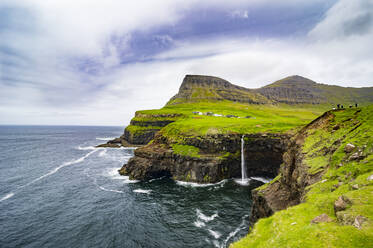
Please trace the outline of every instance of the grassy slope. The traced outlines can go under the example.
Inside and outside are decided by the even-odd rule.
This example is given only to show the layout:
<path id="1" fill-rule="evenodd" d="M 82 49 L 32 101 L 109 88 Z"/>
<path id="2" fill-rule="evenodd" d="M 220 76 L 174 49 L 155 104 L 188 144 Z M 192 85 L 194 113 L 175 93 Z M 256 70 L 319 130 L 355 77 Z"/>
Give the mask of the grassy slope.
<path id="1" fill-rule="evenodd" d="M 184 136 L 202 136 L 210 134 L 239 133 L 277 132 L 284 132 L 305 124 L 320 114 L 325 108 L 325 106 L 309 106 L 297 107 L 285 105 L 278 106 L 268 105 L 250 105 L 226 101 L 218 101 L 214 102 L 208 101 L 194 103 L 188 103 L 173 105 L 168 105 L 159 110 L 154 110 L 138 111 L 141 113 L 149 115 L 155 115 L 169 113 L 181 113 L 183 116 L 161 130 L 162 134 L 173 140 L 178 141 L 179 138 Z M 235 115 L 242 118 L 234 118 L 194 115 L 192 111 L 209 112 L 213 112 L 217 114 L 230 115 Z M 251 118 L 243 118 L 249 116 Z"/>
<path id="2" fill-rule="evenodd" d="M 323 180 L 309 187 L 305 202 L 301 204 L 276 213 L 271 217 L 259 220 L 255 225 L 252 231 L 248 236 L 233 244 L 232 247 L 334 247 L 372 247 L 373 241 L 373 181 L 367 181 L 368 176 L 373 174 L 373 106 L 363 107 L 361 113 L 356 113 L 356 109 L 351 109 L 335 112 L 335 123 L 331 123 L 329 129 L 323 130 L 316 129 L 311 131 L 302 148 L 306 154 L 306 162 L 311 173 L 323 169 L 327 170 Z M 343 214 L 352 219 L 360 214 L 368 219 L 360 230 L 350 225 L 343 225 L 337 222 L 333 207 L 334 201 L 343 194 L 352 200 L 352 204 Z M 360 162 L 348 161 L 344 148 L 347 143 L 352 143 L 361 149 L 366 158 Z M 311 219 L 325 212 L 335 220 L 331 223 L 310 224 Z M 323 154 L 323 147 L 333 147 L 337 148 L 333 154 L 325 158 Z M 339 130 L 333 132 L 332 127 L 338 124 L 340 126 Z M 339 145 L 333 142 L 338 139 L 342 141 Z M 352 185 L 358 185 L 358 190 L 353 190 Z M 340 182 L 341 186 L 337 188 L 336 185 Z M 343 166 L 339 167 L 341 162 Z"/>

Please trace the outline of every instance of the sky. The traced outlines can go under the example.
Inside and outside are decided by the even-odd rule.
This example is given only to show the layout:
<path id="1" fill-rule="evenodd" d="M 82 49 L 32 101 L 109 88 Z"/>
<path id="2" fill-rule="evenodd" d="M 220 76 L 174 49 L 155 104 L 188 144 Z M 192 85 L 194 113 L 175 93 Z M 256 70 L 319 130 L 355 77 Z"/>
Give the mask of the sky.
<path id="1" fill-rule="evenodd" d="M 290 75 L 301 75 L 320 83 L 354 87 L 373 86 L 373 0 L 231 0 L 198 0 L 144 0 L 130 1 L 108 0 L 0 0 L 0 124 L 33 125 L 107 125 L 126 126 L 137 110 L 161 108 L 176 93 L 186 74 L 196 74 L 218 76 L 238 85 L 250 88 L 258 88 Z"/>

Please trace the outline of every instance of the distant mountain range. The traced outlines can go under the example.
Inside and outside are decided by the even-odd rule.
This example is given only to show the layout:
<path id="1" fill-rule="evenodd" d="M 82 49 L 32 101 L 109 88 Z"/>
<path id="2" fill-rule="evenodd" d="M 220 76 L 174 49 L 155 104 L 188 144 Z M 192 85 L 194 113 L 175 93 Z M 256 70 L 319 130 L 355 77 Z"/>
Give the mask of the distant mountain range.
<path id="1" fill-rule="evenodd" d="M 360 104 L 373 103 L 373 87 L 353 88 L 322 84 L 317 83 L 311 80 L 297 75 L 284 78 L 266 86 L 256 89 L 250 89 L 235 85 L 223 79 L 217 77 L 197 75 L 186 75 L 178 92 L 175 96 L 171 98 L 168 104 L 174 104 L 207 100 L 216 100 L 218 101 L 225 100 L 253 104 L 274 104 L 278 103 L 293 104 L 342 104 L 346 106 L 357 103 Z"/>

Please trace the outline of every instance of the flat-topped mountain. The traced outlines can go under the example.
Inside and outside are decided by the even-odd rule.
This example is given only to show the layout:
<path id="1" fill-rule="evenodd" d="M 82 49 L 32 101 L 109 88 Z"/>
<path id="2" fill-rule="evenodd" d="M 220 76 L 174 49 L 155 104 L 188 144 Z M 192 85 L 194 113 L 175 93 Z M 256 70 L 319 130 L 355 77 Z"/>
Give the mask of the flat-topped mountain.
<path id="1" fill-rule="evenodd" d="M 254 90 L 239 86 L 233 84 L 223 79 L 217 77 L 197 75 L 186 75 L 180 87 L 179 92 L 175 96 L 171 98 L 168 104 L 174 104 L 188 102 L 193 102 L 203 100 L 226 100 L 230 101 L 254 104 L 264 104 L 271 103 L 270 100 Z"/>
<path id="2" fill-rule="evenodd" d="M 195 102 L 203 100 L 223 100 L 253 104 L 269 104 L 274 103 L 297 104 L 325 104 L 325 103 L 346 105 L 357 103 L 366 103 L 373 102 L 373 87 L 355 88 L 321 84 L 315 82 L 311 80 L 297 75 L 284 78 L 273 83 L 258 89 L 250 89 L 235 85 L 223 79 L 217 77 L 197 75 L 186 75 L 180 87 L 179 91 L 175 96 L 171 98 L 168 104 L 175 104 L 189 102 Z"/>

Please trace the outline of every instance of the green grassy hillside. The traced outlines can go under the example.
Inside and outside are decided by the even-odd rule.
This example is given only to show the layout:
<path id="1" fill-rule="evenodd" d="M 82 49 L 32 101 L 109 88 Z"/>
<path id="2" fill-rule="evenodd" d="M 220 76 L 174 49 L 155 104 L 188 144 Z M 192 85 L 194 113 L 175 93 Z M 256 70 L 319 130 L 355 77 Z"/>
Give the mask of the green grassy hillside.
<path id="1" fill-rule="evenodd" d="M 227 101 L 202 101 L 194 103 L 188 103 L 173 105 L 167 105 L 163 108 L 158 110 L 137 111 L 145 116 L 171 115 L 175 113 L 182 114 L 175 121 L 161 129 L 161 134 L 172 140 L 178 141 L 184 137 L 197 136 L 202 136 L 212 134 L 217 134 L 238 133 L 242 134 L 251 133 L 282 133 L 299 127 L 307 123 L 318 116 L 325 110 L 326 106 L 304 106 L 274 105 L 253 105 Z M 193 114 L 196 111 L 205 113 L 210 112 L 225 116 L 212 116 Z M 228 118 L 227 115 L 233 115 L 238 117 Z M 142 118 L 136 118 L 137 121 Z M 144 121 L 149 118 L 143 118 Z"/>
<path id="2" fill-rule="evenodd" d="M 277 212 L 273 216 L 259 220 L 251 231 L 248 236 L 230 246 L 235 248 L 244 247 L 303 247 L 372 247 L 373 241 L 373 179 L 367 180 L 373 173 L 373 105 L 359 109 L 349 109 L 332 112 L 335 116 L 331 122 L 324 128 L 313 128 L 308 131 L 308 135 L 304 142 L 302 149 L 305 156 L 303 161 L 308 167 L 308 174 L 321 172 L 325 173 L 322 180 L 308 187 L 308 192 L 305 196 L 304 202 L 296 206 Z M 337 212 L 333 209 L 335 201 L 342 196 L 348 203 L 345 209 Z M 311 223 L 312 219 L 325 213 L 331 218 L 331 222 Z M 346 151 L 347 144 L 353 144 L 354 148 L 350 151 Z"/>

